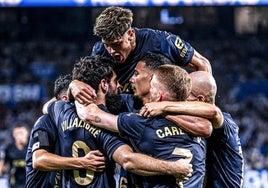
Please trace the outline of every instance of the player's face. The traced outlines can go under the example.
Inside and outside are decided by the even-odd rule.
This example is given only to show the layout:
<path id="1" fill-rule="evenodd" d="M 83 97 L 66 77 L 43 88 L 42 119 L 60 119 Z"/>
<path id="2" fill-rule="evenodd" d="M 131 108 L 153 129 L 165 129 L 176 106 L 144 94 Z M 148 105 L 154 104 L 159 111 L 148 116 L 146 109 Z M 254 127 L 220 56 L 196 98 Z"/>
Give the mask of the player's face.
<path id="1" fill-rule="evenodd" d="M 102 40 L 106 49 L 113 58 L 119 63 L 124 63 L 132 51 L 134 51 L 136 45 L 135 38 L 135 34 L 133 29 L 129 29 L 123 36 L 113 41 L 110 41 Z"/>
<path id="2" fill-rule="evenodd" d="M 29 132 L 28 131 L 25 127 L 16 127 L 18 128 L 14 128 L 13 132 L 13 136 L 16 142 L 21 144 L 26 145 L 28 141 Z"/>
<path id="3" fill-rule="evenodd" d="M 107 92 L 107 96 L 117 95 L 119 92 L 120 85 L 117 79 L 117 77 L 114 71 L 113 74 L 113 75 L 111 79 L 109 84 L 109 88 Z"/>
<path id="4" fill-rule="evenodd" d="M 130 78 L 130 82 L 134 92 L 134 95 L 138 97 L 144 101 L 142 102 L 147 102 L 150 98 L 150 92 L 149 94 L 150 88 L 150 82 L 152 77 L 152 73 L 150 70 L 146 69 L 146 65 L 144 62 L 140 61 L 137 65 L 135 69 L 134 75 Z"/>

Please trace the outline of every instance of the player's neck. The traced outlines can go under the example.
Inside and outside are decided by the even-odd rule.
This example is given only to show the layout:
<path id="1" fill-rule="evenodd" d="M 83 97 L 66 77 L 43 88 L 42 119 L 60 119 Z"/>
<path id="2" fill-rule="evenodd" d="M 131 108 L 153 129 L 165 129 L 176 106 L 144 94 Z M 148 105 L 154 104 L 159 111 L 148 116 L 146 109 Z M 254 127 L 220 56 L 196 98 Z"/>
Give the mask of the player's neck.
<path id="1" fill-rule="evenodd" d="M 105 97 L 106 95 L 103 91 L 102 93 L 102 89 L 99 89 L 97 93 L 97 98 L 95 104 L 98 105 L 102 104 L 102 105 L 106 106 L 106 101 Z"/>
<path id="2" fill-rule="evenodd" d="M 102 105 L 106 106 L 106 102 L 104 98 L 102 99 L 103 98 L 98 98 L 95 104 L 98 105 Z"/>
<path id="3" fill-rule="evenodd" d="M 143 105 L 150 102 L 150 95 L 147 95 L 141 98 L 141 99 L 143 103 Z"/>

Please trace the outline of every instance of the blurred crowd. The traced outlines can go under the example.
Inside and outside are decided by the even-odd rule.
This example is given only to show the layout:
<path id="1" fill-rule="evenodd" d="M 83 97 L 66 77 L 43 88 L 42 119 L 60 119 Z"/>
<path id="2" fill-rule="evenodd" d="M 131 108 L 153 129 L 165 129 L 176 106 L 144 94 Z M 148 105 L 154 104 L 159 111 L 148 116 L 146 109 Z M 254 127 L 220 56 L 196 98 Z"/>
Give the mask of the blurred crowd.
<path id="1" fill-rule="evenodd" d="M 240 129 L 239 133 L 243 149 L 243 153 L 245 158 L 245 168 L 256 169 L 268 169 L 268 116 L 267 112 L 268 108 L 268 40 L 267 36 L 247 35 L 233 37 L 223 38 L 215 38 L 206 36 L 206 39 L 194 39 L 189 41 L 198 51 L 209 59 L 212 65 L 214 75 L 218 85 L 217 104 L 223 111 L 230 112 Z M 31 127 L 41 114 L 41 108 L 45 101 L 51 97 L 54 79 L 60 75 L 70 72 L 76 59 L 82 56 L 89 54 L 92 47 L 92 42 L 67 42 L 63 40 L 35 39 L 24 41 L 15 40 L 11 41 L 0 40 L 0 86 L 6 85 L 25 84 L 38 84 L 46 89 L 45 97 L 41 100 L 37 101 L 19 101 L 14 104 L 0 100 L 0 142 L 2 148 L 12 141 L 11 133 L 11 129 L 16 122 L 22 122 L 26 123 Z M 11 32 L 10 35 L 17 35 Z"/>

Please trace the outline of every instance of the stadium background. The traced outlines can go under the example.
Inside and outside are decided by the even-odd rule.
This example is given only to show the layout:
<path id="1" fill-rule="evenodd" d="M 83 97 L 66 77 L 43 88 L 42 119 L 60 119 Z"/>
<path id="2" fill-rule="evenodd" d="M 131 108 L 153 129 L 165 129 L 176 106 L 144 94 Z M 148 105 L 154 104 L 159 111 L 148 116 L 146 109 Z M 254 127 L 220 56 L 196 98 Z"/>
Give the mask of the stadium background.
<path id="1" fill-rule="evenodd" d="M 132 6 L 133 4 L 124 4 L 133 10 L 134 16 L 134 26 L 141 27 L 150 27 L 155 29 L 166 30 L 179 35 L 185 40 L 190 42 L 198 51 L 209 59 L 212 65 L 213 73 L 218 85 L 217 104 L 223 111 L 230 112 L 240 128 L 240 135 L 245 161 L 245 172 L 244 187 L 267 187 L 268 183 L 268 84 L 267 80 L 268 72 L 268 8 L 264 5 L 266 1 L 261 1 L 260 5 L 244 5 L 237 3 L 213 6 L 213 4 L 204 4 L 200 3 L 191 5 L 177 4 L 170 6 L 164 2 L 163 6 L 152 6 L 152 1 L 148 1 L 148 6 Z M 20 8 L 16 7 L 8 1 L 0 1 L 0 144 L 3 149 L 11 140 L 10 129 L 17 121 L 27 122 L 31 127 L 41 114 L 41 105 L 52 96 L 54 79 L 60 75 L 70 72 L 76 59 L 90 53 L 93 43 L 99 39 L 92 35 L 92 29 L 96 16 L 105 8 L 101 6 L 90 7 L 90 4 L 77 4 L 45 4 L 35 5 L 21 4 Z"/>

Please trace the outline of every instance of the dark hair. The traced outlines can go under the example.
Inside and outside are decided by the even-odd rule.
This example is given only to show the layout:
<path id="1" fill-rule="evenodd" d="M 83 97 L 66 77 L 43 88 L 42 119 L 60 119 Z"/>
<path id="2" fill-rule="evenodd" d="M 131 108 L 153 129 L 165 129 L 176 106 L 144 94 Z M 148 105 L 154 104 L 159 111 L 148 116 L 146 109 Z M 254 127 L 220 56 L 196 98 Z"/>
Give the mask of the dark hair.
<path id="1" fill-rule="evenodd" d="M 72 78 L 71 74 L 66 74 L 68 75 L 62 75 L 57 78 L 54 83 L 54 98 L 55 96 L 57 100 L 60 100 L 60 98 L 62 94 L 67 92 L 70 82 L 71 84 Z"/>
<path id="2" fill-rule="evenodd" d="M 133 21 L 133 14 L 131 10 L 129 9 L 124 8 L 120 7 L 116 7 L 112 6 L 107 8 L 96 18 L 96 21 L 95 25 L 93 29 L 94 35 L 95 35 L 105 40 L 112 41 L 124 35 L 125 32 L 129 29 L 130 29 Z"/>
<path id="3" fill-rule="evenodd" d="M 29 125 L 29 124 L 24 121 L 20 121 L 18 122 L 12 126 L 12 131 L 14 131 L 14 129 L 19 128 L 23 128 L 24 127 L 29 133 L 31 129 Z"/>
<path id="4" fill-rule="evenodd" d="M 157 67 L 165 64 L 172 64 L 172 62 L 166 57 L 164 55 L 152 53 L 148 53 L 146 54 L 139 60 L 145 63 L 147 69 L 152 70 L 153 70 Z"/>
<path id="5" fill-rule="evenodd" d="M 90 85 L 91 87 L 97 91 L 98 91 L 98 87 L 102 79 L 105 79 L 109 83 L 113 75 L 113 69 L 114 61 L 110 60 L 107 58 L 99 56 L 85 56 L 87 57 L 80 58 L 75 64 L 72 73 L 72 78 L 86 83 Z"/>

